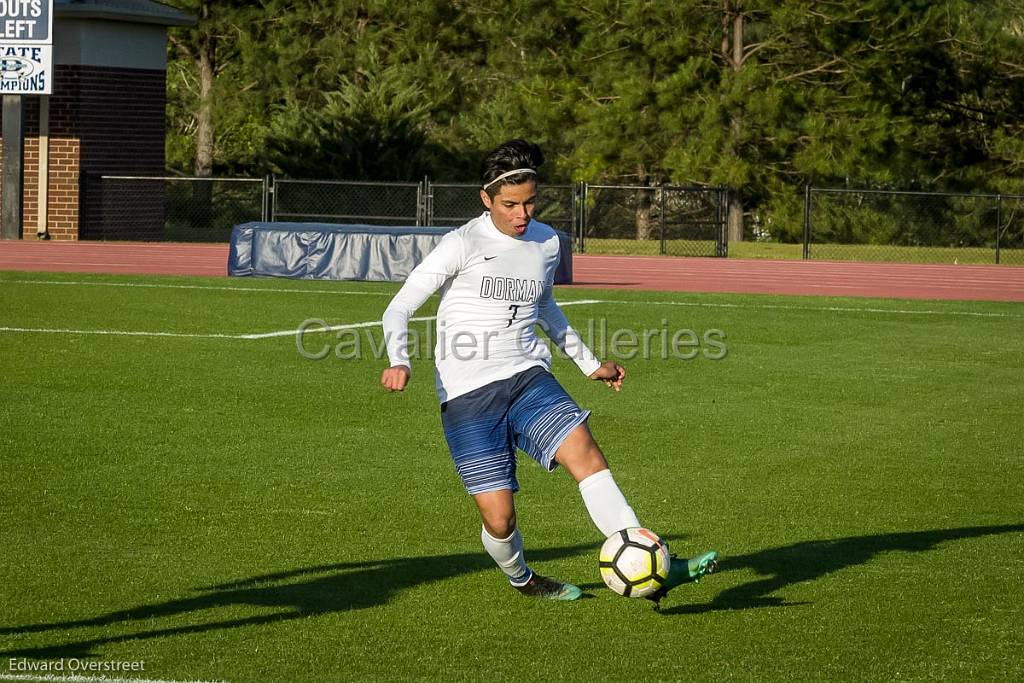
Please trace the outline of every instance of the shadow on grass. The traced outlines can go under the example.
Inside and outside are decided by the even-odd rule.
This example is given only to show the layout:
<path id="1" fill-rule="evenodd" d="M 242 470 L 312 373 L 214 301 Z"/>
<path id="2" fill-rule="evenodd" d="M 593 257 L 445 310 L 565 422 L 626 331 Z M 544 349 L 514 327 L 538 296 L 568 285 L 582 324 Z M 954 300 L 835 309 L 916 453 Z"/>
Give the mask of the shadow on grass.
<path id="1" fill-rule="evenodd" d="M 739 556 L 722 558 L 718 573 L 749 569 L 768 578 L 748 582 L 720 592 L 709 603 L 684 605 L 663 609 L 661 613 L 667 615 L 688 615 L 718 611 L 741 610 L 766 607 L 783 607 L 804 604 L 789 602 L 773 593 L 797 583 L 812 581 L 845 568 L 866 563 L 882 553 L 895 551 L 920 553 L 933 550 L 943 542 L 1024 531 L 1024 524 L 1014 524 L 860 536 L 829 540 L 807 541 Z M 684 591 L 680 588 L 667 599 L 668 604 Z M 968 571 L 969 568 L 948 567 L 949 572 Z M 715 580 L 712 576 L 704 580 L 709 584 Z"/>
<path id="2" fill-rule="evenodd" d="M 134 607 L 87 619 L 0 628 L 0 635 L 21 635 L 51 631 L 62 632 L 75 628 L 125 627 L 158 619 L 185 618 L 215 608 L 247 607 L 264 608 L 277 611 L 252 616 L 148 630 L 2 652 L 0 656 L 48 659 L 93 657 L 96 647 L 108 644 L 269 624 L 381 605 L 403 590 L 479 571 L 494 570 L 493 562 L 483 552 L 473 553 L 331 564 L 257 576 L 199 589 L 202 595 Z M 1024 524 L 873 535 L 799 543 L 722 560 L 719 572 L 749 569 L 768 577 L 724 590 L 708 604 L 668 607 L 661 614 L 674 615 L 794 605 L 773 594 L 792 584 L 811 581 L 850 566 L 867 563 L 880 553 L 893 551 L 914 552 L 931 551 L 941 542 L 1024 531 Z M 543 562 L 595 551 L 595 544 L 583 544 L 559 548 L 530 550 L 530 561 Z M 679 588 L 668 600 L 684 592 L 685 588 Z M 711 586 L 714 577 L 705 580 Z"/>
<path id="3" fill-rule="evenodd" d="M 493 561 L 482 552 L 331 564 L 257 576 L 199 589 L 203 595 L 139 606 L 86 619 L 11 627 L 0 627 L 0 636 L 114 626 L 122 628 L 133 623 L 145 623 L 157 619 L 184 617 L 210 609 L 244 606 L 277 610 L 272 613 L 232 619 L 153 629 L 58 644 L 13 650 L 0 653 L 4 657 L 26 657 L 44 659 L 83 658 L 95 655 L 94 649 L 101 645 L 275 623 L 380 605 L 406 589 L 484 570 L 496 571 Z M 562 548 L 530 549 L 530 562 L 541 562 L 597 551 L 595 544 L 581 544 Z"/>

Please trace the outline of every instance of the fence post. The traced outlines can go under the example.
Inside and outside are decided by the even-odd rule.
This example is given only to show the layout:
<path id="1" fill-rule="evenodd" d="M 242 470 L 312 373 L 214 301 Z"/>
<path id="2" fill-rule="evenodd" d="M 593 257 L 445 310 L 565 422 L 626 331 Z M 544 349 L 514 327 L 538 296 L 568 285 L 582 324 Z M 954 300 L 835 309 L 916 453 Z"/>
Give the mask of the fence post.
<path id="1" fill-rule="evenodd" d="M 25 130 L 23 100 L 28 99 L 18 95 L 3 94 L 2 99 L 3 120 L 2 125 L 2 148 L 4 161 L 0 175 L 2 203 L 0 207 L 0 239 L 11 240 L 18 240 L 22 238 L 22 223 L 24 216 L 24 134 Z M 80 192 L 79 197 L 85 197 L 88 193 Z"/>
<path id="2" fill-rule="evenodd" d="M 729 199 L 728 195 L 729 191 L 727 187 L 722 186 L 717 189 L 717 216 L 719 228 L 717 244 L 716 247 L 717 255 L 724 258 L 728 256 L 728 237 L 727 210 Z"/>
<path id="3" fill-rule="evenodd" d="M 270 199 L 272 176 L 270 175 L 263 175 L 262 186 L 261 221 L 265 222 L 269 222 L 272 220 L 270 208 Z"/>
<path id="4" fill-rule="evenodd" d="M 423 181 L 424 193 L 423 197 L 424 221 L 424 225 L 429 226 L 433 226 L 433 192 L 430 179 L 428 175 L 425 175 Z"/>
<path id="5" fill-rule="evenodd" d="M 665 224 L 665 190 L 663 186 L 658 188 L 659 198 L 659 216 L 660 238 L 660 255 L 666 255 Z"/>
<path id="6" fill-rule="evenodd" d="M 578 253 L 585 253 L 585 235 L 589 219 L 587 206 L 588 202 L 589 187 L 586 181 L 580 181 L 580 205 L 579 230 Z"/>
<path id="7" fill-rule="evenodd" d="M 572 183 L 570 191 L 570 235 L 572 246 L 572 250 L 574 253 L 578 251 L 578 222 L 579 216 L 578 211 L 579 207 L 578 203 L 579 199 L 578 195 L 579 183 Z"/>
<path id="8" fill-rule="evenodd" d="M 278 209 L 277 193 L 276 184 L 277 186 L 276 176 L 271 176 L 271 181 L 268 187 L 270 210 L 270 221 L 272 222 L 276 220 Z"/>
<path id="9" fill-rule="evenodd" d="M 803 245 L 803 260 L 810 260 L 810 245 L 811 233 L 810 214 L 811 192 L 810 185 L 805 185 L 804 221 L 803 230 L 804 234 Z"/>
<path id="10" fill-rule="evenodd" d="M 416 185 L 416 226 L 419 227 L 423 225 L 423 182 L 421 179 Z"/>
<path id="11" fill-rule="evenodd" d="M 995 255 L 995 263 L 1000 265 L 1000 253 L 1002 225 L 1002 196 L 1000 193 L 997 197 L 996 228 Z"/>

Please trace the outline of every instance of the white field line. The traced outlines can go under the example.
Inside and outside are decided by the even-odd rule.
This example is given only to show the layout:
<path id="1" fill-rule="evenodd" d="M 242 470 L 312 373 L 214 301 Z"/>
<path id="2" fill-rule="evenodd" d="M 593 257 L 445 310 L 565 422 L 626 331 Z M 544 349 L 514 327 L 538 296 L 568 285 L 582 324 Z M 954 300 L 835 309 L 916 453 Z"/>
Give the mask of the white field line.
<path id="1" fill-rule="evenodd" d="M 597 300 L 560 302 L 560 306 L 580 304 L 609 303 L 659 305 L 716 308 L 737 308 L 759 310 L 802 310 L 807 311 L 875 313 L 905 315 L 942 315 L 1001 318 L 1024 318 L 1024 314 L 932 310 L 890 309 L 863 307 L 832 307 L 761 304 L 736 304 L 662 301 Z M 378 296 L 393 296 L 393 293 L 352 290 L 301 289 L 262 287 L 239 287 L 161 284 L 125 282 L 120 283 L 80 281 L 11 279 L 13 280 L 0 280 L 0 284 L 7 283 L 24 284 L 91 286 L 221 291 L 353 295 Z M 170 333 L 149 333 L 69 331 L 84 334 L 120 334 L 146 336 L 174 336 L 220 338 L 262 338 L 249 335 L 181 335 Z M 0 328 L 0 331 L 21 331 L 16 328 Z M 365 324 L 355 324 L 356 327 L 373 326 Z M 272 333 L 267 336 L 283 336 L 283 334 Z M 54 330 L 54 332 L 70 332 L 67 330 Z M 46 331 L 27 329 L 23 331 Z"/>
<path id="2" fill-rule="evenodd" d="M 733 308 L 775 310 L 795 310 L 833 312 L 875 313 L 903 315 L 941 315 L 1002 318 L 1024 318 L 1024 314 L 932 310 L 892 309 L 861 307 L 833 307 L 760 304 L 735 304 L 661 301 L 595 300 L 560 302 L 560 306 L 584 304 L 609 303 L 658 305 L 717 308 Z M 393 296 L 393 293 L 344 290 L 307 289 L 181 285 L 124 282 L 120 283 L 80 281 L 18 279 L 14 280 L 0 280 L 0 283 L 90 286 L 223 291 L 316 294 L 332 294 L 378 296 Z M 99 331 L 52 330 L 56 332 L 68 332 L 84 334 L 120 334 L 132 336 L 176 336 L 206 338 L 231 338 L 256 339 L 264 337 L 253 335 L 238 335 L 154 333 Z M 0 331 L 30 331 L 41 332 L 46 330 L 7 328 L 0 328 Z M 369 327 L 373 324 L 358 323 L 350 327 Z M 282 333 L 267 333 L 267 337 L 286 336 Z M 334 327 L 319 331 L 334 331 Z"/>
<path id="3" fill-rule="evenodd" d="M 310 327 L 303 329 L 292 329 L 258 334 L 240 335 L 240 338 L 249 339 L 259 339 L 275 337 L 292 336 L 302 333 L 330 332 L 344 330 L 380 326 L 382 321 L 369 321 L 365 322 L 338 325 Z M 560 307 L 579 305 L 604 303 L 600 300 L 576 300 L 558 303 Z M 436 316 L 410 318 L 410 322 L 430 321 L 435 320 Z"/>
<path id="4" fill-rule="evenodd" d="M 959 316 L 1001 318 L 1024 318 L 1024 314 L 951 310 L 916 309 L 892 309 L 868 307 L 806 306 L 775 304 L 739 304 L 696 302 L 652 301 L 602 300 L 601 303 L 642 305 L 678 306 L 683 307 L 770 310 L 784 310 L 853 313 L 863 313 L 905 315 Z"/>
<path id="5" fill-rule="evenodd" d="M 325 326 L 315 326 L 263 333 L 239 335 L 238 338 L 253 340 L 279 337 L 294 336 L 299 334 L 320 333 L 330 332 L 343 330 L 375 327 L 383 325 L 381 320 L 356 323 Z M 428 316 L 426 317 L 417 317 L 408 319 L 411 322 L 430 321 L 436 319 L 436 316 Z"/>
<path id="6" fill-rule="evenodd" d="M 68 683 L 227 683 L 224 681 L 183 681 L 160 679 L 132 678 L 76 675 L 30 674 L 0 674 L 0 681 L 42 682 L 47 683 L 53 682 Z"/>
<path id="7" fill-rule="evenodd" d="M 351 290 L 297 289 L 287 288 L 257 287 L 202 286 L 198 285 L 178 285 L 124 282 L 119 283 L 111 282 L 70 281 L 56 280 L 25 280 L 0 280 L 0 284 L 8 283 L 21 284 L 55 285 L 96 286 L 134 288 L 197 290 L 244 292 L 296 293 L 301 294 L 333 294 L 379 296 L 393 296 L 395 293 Z"/>
<path id="8" fill-rule="evenodd" d="M 739 304 L 696 302 L 609 300 L 577 300 L 560 302 L 559 307 L 593 304 L 609 304 L 644 305 L 757 310 L 784 310 L 895 315 L 950 316 L 989 318 L 1024 319 L 1024 314 L 954 310 L 914 309 L 892 309 L 868 307 L 804 306 L 764 304 Z M 302 330 L 300 328 L 263 333 L 238 334 L 153 332 L 147 331 L 91 330 L 60 328 L 44 328 L 0 327 L 0 332 L 29 333 L 47 333 L 112 336 L 255 340 L 321 332 L 327 332 L 380 326 L 382 321 L 367 321 L 356 323 L 312 327 Z M 434 315 L 409 319 L 414 322 L 434 320 Z"/>
<path id="9" fill-rule="evenodd" d="M 196 338 L 207 339 L 246 339 L 246 335 L 218 334 L 184 333 L 137 331 L 109 330 L 91 330 L 60 328 L 29 328 L 0 326 L 0 332 L 29 333 L 42 333 L 115 336 L 144 337 Z"/>
<path id="10" fill-rule="evenodd" d="M 299 328 L 265 333 L 233 334 L 213 333 L 179 333 L 155 331 L 94 330 L 64 328 L 37 328 L 0 326 L 0 332 L 58 334 L 96 335 L 107 336 L 153 337 L 211 339 L 257 340 L 269 338 L 292 336 L 298 334 L 319 333 L 380 326 L 382 322 L 379 320 L 327 326 L 314 326 L 304 329 Z M 602 302 L 595 300 L 561 302 L 560 306 L 600 303 Z M 410 318 L 411 322 L 436 320 L 436 316 Z"/>

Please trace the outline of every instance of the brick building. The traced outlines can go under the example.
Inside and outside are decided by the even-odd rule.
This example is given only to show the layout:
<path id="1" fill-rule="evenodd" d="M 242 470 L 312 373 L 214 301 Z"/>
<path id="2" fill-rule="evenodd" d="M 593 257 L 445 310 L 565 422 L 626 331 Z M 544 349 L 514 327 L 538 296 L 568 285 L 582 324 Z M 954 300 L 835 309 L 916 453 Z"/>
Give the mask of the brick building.
<path id="1" fill-rule="evenodd" d="M 22 237 L 35 239 L 40 232 L 53 239 L 73 240 L 95 236 L 103 221 L 104 201 L 98 179 L 101 174 L 134 175 L 163 175 L 165 171 L 166 33 L 169 26 L 191 26 L 195 20 L 176 9 L 150 0 L 54 0 L 53 58 L 53 95 L 23 95 L 24 149 Z M 163 228 L 163 196 L 153 196 L 150 201 L 143 197 L 132 203 L 138 213 L 134 221 L 140 239 L 158 237 Z"/>

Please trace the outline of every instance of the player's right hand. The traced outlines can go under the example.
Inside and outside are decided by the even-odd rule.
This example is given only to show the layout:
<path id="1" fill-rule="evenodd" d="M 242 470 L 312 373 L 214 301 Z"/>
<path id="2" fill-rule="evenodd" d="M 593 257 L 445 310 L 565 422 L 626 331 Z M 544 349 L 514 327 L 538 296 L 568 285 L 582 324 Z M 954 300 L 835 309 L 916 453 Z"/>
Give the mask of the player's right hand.
<path id="1" fill-rule="evenodd" d="M 381 376 L 381 383 L 388 391 L 403 391 L 409 380 L 411 373 L 410 369 L 406 366 L 402 365 L 397 365 L 384 370 Z"/>

